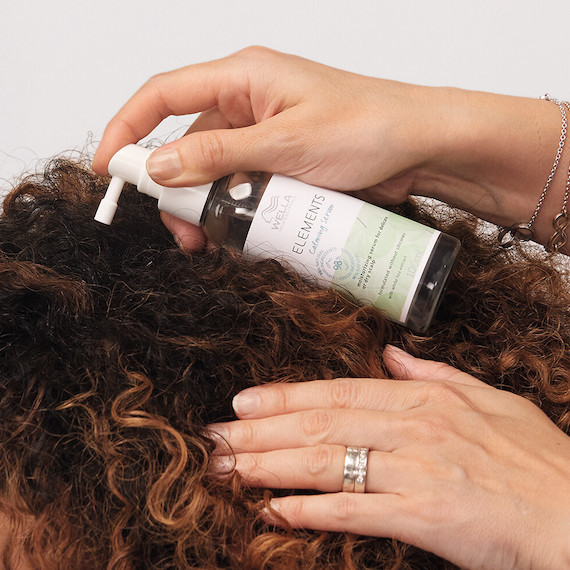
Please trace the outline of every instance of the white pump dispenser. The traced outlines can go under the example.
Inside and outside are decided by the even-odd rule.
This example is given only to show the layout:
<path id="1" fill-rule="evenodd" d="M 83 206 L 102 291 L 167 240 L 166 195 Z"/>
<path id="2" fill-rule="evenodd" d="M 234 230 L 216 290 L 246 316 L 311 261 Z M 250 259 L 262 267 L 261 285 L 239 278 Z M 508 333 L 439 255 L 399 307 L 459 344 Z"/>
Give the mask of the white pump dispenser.
<path id="1" fill-rule="evenodd" d="M 158 199 L 158 208 L 194 224 L 198 225 L 212 185 L 208 184 L 194 187 L 170 188 L 159 185 L 151 179 L 146 170 L 146 162 L 152 150 L 131 143 L 119 150 L 111 159 L 108 168 L 112 178 L 105 196 L 101 201 L 95 216 L 95 220 L 107 225 L 111 224 L 117 208 L 117 203 L 125 181 L 137 186 L 138 191 Z"/>

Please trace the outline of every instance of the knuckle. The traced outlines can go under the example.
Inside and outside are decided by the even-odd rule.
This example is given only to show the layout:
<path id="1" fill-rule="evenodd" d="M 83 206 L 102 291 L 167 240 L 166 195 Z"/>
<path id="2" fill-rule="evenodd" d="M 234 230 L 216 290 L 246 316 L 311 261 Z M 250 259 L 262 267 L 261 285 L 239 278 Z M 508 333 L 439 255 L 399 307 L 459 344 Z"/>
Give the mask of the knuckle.
<path id="1" fill-rule="evenodd" d="M 330 396 L 333 407 L 346 408 L 350 408 L 354 406 L 358 398 L 356 392 L 354 383 L 349 379 L 338 379 L 329 383 Z"/>
<path id="2" fill-rule="evenodd" d="M 137 140 L 139 137 L 136 127 L 131 121 L 123 117 L 113 119 L 113 122 L 119 127 L 121 131 L 127 134 L 132 140 Z"/>
<path id="3" fill-rule="evenodd" d="M 170 110 L 166 104 L 164 97 L 163 89 L 168 72 L 155 74 L 146 81 L 141 90 L 150 95 L 162 116 L 166 116 L 170 114 Z"/>
<path id="4" fill-rule="evenodd" d="M 154 75 L 141 87 L 141 91 L 145 97 L 150 99 L 155 109 L 157 110 L 161 117 L 165 118 L 172 114 L 172 110 L 169 105 L 165 96 L 165 91 L 168 80 L 168 76 L 170 72 L 165 72 Z"/>
<path id="5" fill-rule="evenodd" d="M 251 449 L 255 443 L 256 439 L 256 432 L 253 423 L 245 421 L 241 424 L 240 428 L 239 439 L 239 444 L 235 446 L 239 449 Z"/>
<path id="6" fill-rule="evenodd" d="M 313 448 L 309 448 L 304 461 L 304 468 L 309 475 L 317 477 L 323 475 L 331 464 L 331 448 L 325 445 L 320 445 Z"/>
<path id="7" fill-rule="evenodd" d="M 288 385 L 277 384 L 270 388 L 273 399 L 272 405 L 273 404 L 275 409 L 280 411 L 286 413 L 290 410 L 290 408 L 294 409 L 290 400 L 288 389 Z"/>
<path id="8" fill-rule="evenodd" d="M 315 444 L 323 442 L 331 431 L 334 421 L 333 413 L 329 410 L 319 409 L 321 410 L 313 410 L 303 414 L 301 424 L 301 429 L 306 441 L 310 444 Z"/>
<path id="9" fill-rule="evenodd" d="M 428 441 L 432 443 L 440 443 L 447 439 L 450 433 L 450 428 L 451 428 L 449 420 L 445 415 L 431 411 L 428 413 L 423 413 L 413 418 L 412 433 L 415 433 L 417 439 Z"/>
<path id="10" fill-rule="evenodd" d="M 255 486 L 263 485 L 266 481 L 268 475 L 264 463 L 262 454 L 257 454 L 254 456 L 250 454 L 242 454 L 244 457 L 240 457 L 239 464 L 236 464 L 235 470 L 239 472 L 240 476 L 248 485 Z"/>
<path id="11" fill-rule="evenodd" d="M 224 161 L 225 153 L 224 145 L 220 136 L 216 131 L 205 131 L 198 133 L 198 143 L 197 158 L 200 162 L 202 167 L 207 171 L 216 170 L 219 166 Z"/>
<path id="12" fill-rule="evenodd" d="M 466 468 L 457 462 L 452 460 L 442 460 L 437 457 L 424 457 L 422 458 L 415 458 L 413 468 L 417 472 L 421 472 L 424 476 L 422 486 L 422 492 L 425 497 L 433 497 L 434 503 L 441 499 L 438 495 L 441 484 L 444 483 L 449 486 L 452 485 L 463 485 L 468 478 L 468 474 Z"/>
<path id="13" fill-rule="evenodd" d="M 162 84 L 168 72 L 163 72 L 152 75 L 148 80 L 147 80 L 144 86 L 153 89 L 157 87 L 155 86 Z"/>
<path id="14" fill-rule="evenodd" d="M 357 514 L 357 507 L 354 495 L 349 493 L 337 493 L 332 498 L 333 503 L 331 513 L 334 518 L 340 527 L 344 526 L 344 523 L 353 523 L 354 519 Z"/>
<path id="15" fill-rule="evenodd" d="M 255 60 L 264 57 L 273 52 L 267 48 L 262 46 L 256 45 L 252 45 L 244 48 L 234 54 L 238 57 L 243 57 L 246 59 L 253 59 Z"/>
<path id="16" fill-rule="evenodd" d="M 501 391 L 501 396 L 506 400 L 506 409 L 514 410 L 520 406 L 520 408 L 533 417 L 542 416 L 543 413 L 538 405 L 529 398 L 520 395 L 512 392 Z"/>
<path id="17" fill-rule="evenodd" d="M 448 462 L 440 467 L 441 471 L 441 479 L 445 481 L 446 483 L 461 486 L 465 485 L 465 483 L 469 478 L 467 470 L 463 465 L 456 463 L 452 462 Z"/>
<path id="18" fill-rule="evenodd" d="M 462 403 L 465 399 L 459 389 L 454 385 L 444 382 L 431 382 L 426 385 L 427 396 L 429 401 L 447 404 L 453 403 L 457 404 L 460 400 Z"/>
<path id="19" fill-rule="evenodd" d="M 287 503 L 286 513 L 286 517 L 290 524 L 295 527 L 299 526 L 303 526 L 303 522 L 305 518 L 305 514 L 307 510 L 306 502 L 303 496 L 298 496 L 295 501 L 291 501 Z"/>

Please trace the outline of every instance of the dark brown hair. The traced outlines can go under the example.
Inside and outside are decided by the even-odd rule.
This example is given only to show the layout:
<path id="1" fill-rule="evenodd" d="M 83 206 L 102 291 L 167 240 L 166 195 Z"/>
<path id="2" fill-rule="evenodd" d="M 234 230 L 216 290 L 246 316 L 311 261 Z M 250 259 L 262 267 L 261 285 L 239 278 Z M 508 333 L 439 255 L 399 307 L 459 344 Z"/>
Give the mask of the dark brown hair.
<path id="1" fill-rule="evenodd" d="M 127 187 L 112 227 L 93 222 L 94 212 L 108 182 L 76 163 L 56 159 L 42 175 L 25 180 L 6 197 L 0 228 L 0 508 L 8 521 L 2 559 L 7 568 L 19 551 L 33 568 L 442 568 L 452 566 L 422 550 L 393 541 L 341 534 L 279 529 L 267 525 L 260 516 L 270 492 L 242 487 L 237 473 L 223 482 L 209 473 L 209 458 L 214 446 L 206 428 L 209 423 L 232 419 L 231 398 L 242 388 L 261 383 L 338 377 L 386 375 L 381 362 L 382 348 L 389 341 L 417 356 L 445 361 L 491 384 L 523 395 L 539 405 L 563 431 L 570 432 L 569 290 L 565 277 L 550 258 L 520 250 L 505 253 L 479 234 L 474 220 L 460 216 L 437 219 L 410 202 L 401 207 L 402 214 L 442 228 L 461 239 L 464 248 L 429 335 L 418 335 L 390 323 L 375 309 L 359 308 L 333 292 L 318 289 L 275 261 L 250 261 L 224 250 L 188 254 L 179 250 L 159 220 L 155 202 Z"/>

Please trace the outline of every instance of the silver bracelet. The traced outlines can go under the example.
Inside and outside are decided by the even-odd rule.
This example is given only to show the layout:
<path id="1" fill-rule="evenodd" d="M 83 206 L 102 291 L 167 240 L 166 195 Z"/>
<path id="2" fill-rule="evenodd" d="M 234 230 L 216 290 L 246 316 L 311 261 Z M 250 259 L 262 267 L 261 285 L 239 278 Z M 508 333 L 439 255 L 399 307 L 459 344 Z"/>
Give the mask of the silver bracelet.
<path id="1" fill-rule="evenodd" d="M 553 225 L 555 232 L 545 246 L 547 251 L 552 252 L 556 252 L 567 243 L 567 236 L 565 231 L 569 222 L 567 206 L 570 189 L 570 166 L 569 166 L 562 208 L 561 207 L 561 212 L 556 215 L 553 220 Z M 570 111 L 570 103 L 567 101 L 563 101 L 562 105 Z"/>
<path id="2" fill-rule="evenodd" d="M 504 248 L 509 248 L 513 246 L 516 240 L 525 241 L 533 239 L 534 234 L 532 227 L 543 204 L 546 195 L 557 170 L 564 148 L 566 140 L 568 123 L 566 107 L 570 108 L 567 102 L 561 102 L 552 98 L 547 94 L 542 98 L 557 104 L 560 109 L 562 117 L 562 121 L 561 132 L 557 151 L 553 165 L 534 212 L 530 219 L 527 223 L 519 223 L 507 228 L 503 227 L 499 232 L 497 240 L 500 246 Z M 549 241 L 546 247 L 547 251 L 556 251 L 565 245 L 567 238 L 565 231 L 568 224 L 567 205 L 568 195 L 570 187 L 570 169 L 569 172 L 562 211 L 554 218 L 553 225 L 555 229 L 555 233 Z"/>

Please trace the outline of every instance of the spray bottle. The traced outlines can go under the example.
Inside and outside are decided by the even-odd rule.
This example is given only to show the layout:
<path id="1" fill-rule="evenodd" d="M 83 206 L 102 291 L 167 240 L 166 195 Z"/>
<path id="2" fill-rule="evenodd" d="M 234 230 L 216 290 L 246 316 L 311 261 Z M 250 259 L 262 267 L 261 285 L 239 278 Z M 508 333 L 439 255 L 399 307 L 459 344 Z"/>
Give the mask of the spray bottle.
<path id="1" fill-rule="evenodd" d="M 202 227 L 208 239 L 215 244 L 244 252 L 248 257 L 277 259 L 290 265 L 301 274 L 315 280 L 320 286 L 333 288 L 360 304 L 371 304 L 384 312 L 387 317 L 418 332 L 425 332 L 429 326 L 460 248 L 458 239 L 348 195 L 314 186 L 283 176 L 257 172 L 239 173 L 225 177 L 211 184 L 194 187 L 172 188 L 161 186 L 152 180 L 146 170 L 146 162 L 152 150 L 131 144 L 118 151 L 111 160 L 108 169 L 113 178 L 95 216 L 95 220 L 110 225 L 117 208 L 117 202 L 125 181 L 135 185 L 138 190 L 157 199 L 159 209 Z"/>

